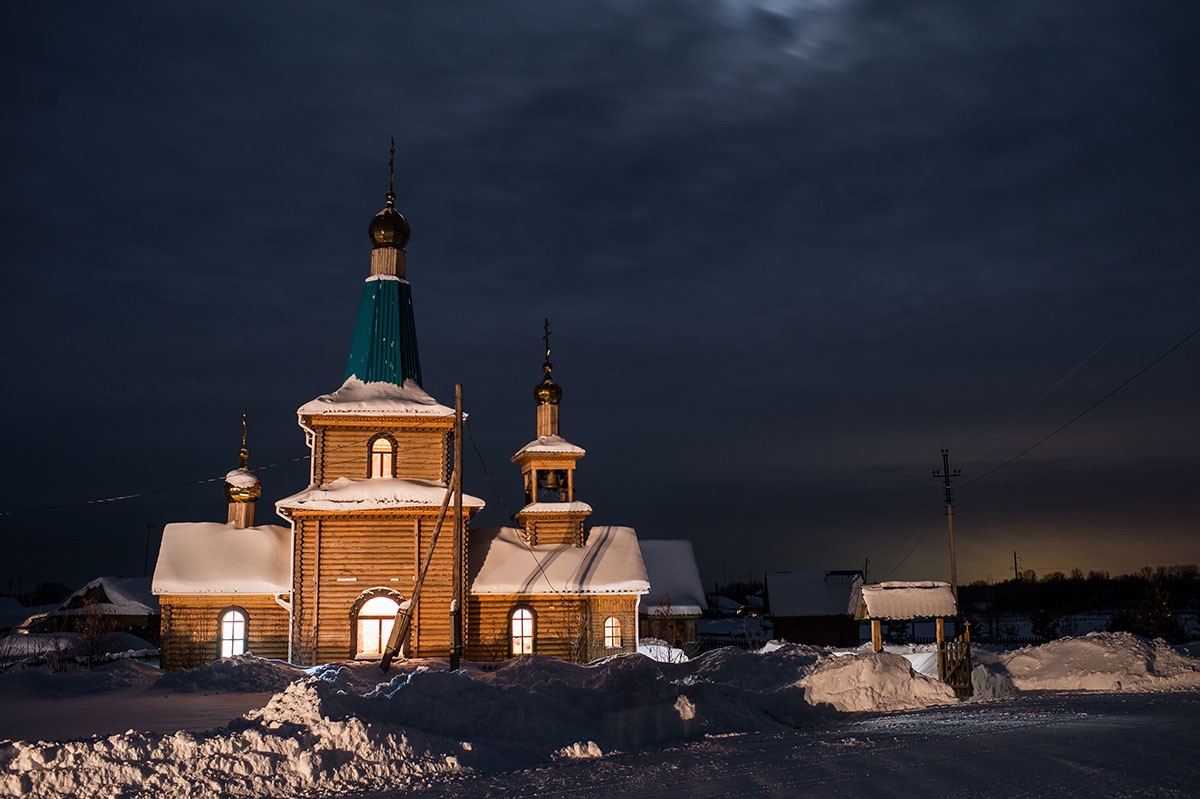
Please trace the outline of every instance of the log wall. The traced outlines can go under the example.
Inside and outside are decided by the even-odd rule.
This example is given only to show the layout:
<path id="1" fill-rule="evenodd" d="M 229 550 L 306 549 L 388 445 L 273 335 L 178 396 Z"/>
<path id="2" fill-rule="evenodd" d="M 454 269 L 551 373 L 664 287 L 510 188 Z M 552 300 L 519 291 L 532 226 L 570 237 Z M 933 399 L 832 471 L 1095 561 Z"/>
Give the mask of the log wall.
<path id="1" fill-rule="evenodd" d="M 574 546 L 582 546 L 586 543 L 585 522 L 585 514 L 556 516 L 548 517 L 542 514 L 535 514 L 519 515 L 531 545 L 556 544 L 570 544 Z"/>
<path id="2" fill-rule="evenodd" d="M 439 427 L 397 425 L 394 420 L 370 424 L 317 427 L 313 449 L 314 479 L 318 484 L 330 482 L 342 477 L 365 478 L 370 476 L 369 440 L 378 433 L 386 433 L 396 440 L 395 465 L 395 476 L 399 478 L 412 478 L 446 482 L 450 475 L 450 447 L 453 431 Z"/>
<path id="3" fill-rule="evenodd" d="M 288 613 L 269 595 L 165 595 L 159 597 L 162 614 L 161 666 L 166 670 L 192 668 L 220 659 L 220 617 L 223 611 L 231 607 L 243 608 L 247 617 L 247 653 L 263 657 L 287 660 Z"/>
<path id="4" fill-rule="evenodd" d="M 292 590 L 296 601 L 292 633 L 294 662 L 307 665 L 350 659 L 355 656 L 356 606 L 366 592 L 395 592 L 397 601 L 411 598 L 418 571 L 418 557 L 424 559 L 434 529 L 437 510 L 399 511 L 349 515 L 298 515 L 296 522 L 296 543 Z M 436 657 L 449 655 L 451 640 L 450 604 L 452 596 L 453 514 L 447 513 L 417 606 L 405 652 L 411 657 Z M 464 541 L 464 576 L 467 546 Z M 464 511 L 464 528 L 470 511 Z"/>
<path id="5" fill-rule="evenodd" d="M 546 595 L 471 595 L 467 602 L 467 625 L 465 655 L 467 659 L 481 662 L 505 660 L 511 657 L 510 617 L 515 607 L 526 606 L 532 608 L 535 614 L 534 653 L 576 662 L 585 662 L 610 654 L 636 651 L 635 631 L 637 597 L 633 595 L 606 595 L 589 597 Z M 608 616 L 616 616 L 622 623 L 622 647 L 612 649 L 604 648 L 603 625 Z"/>

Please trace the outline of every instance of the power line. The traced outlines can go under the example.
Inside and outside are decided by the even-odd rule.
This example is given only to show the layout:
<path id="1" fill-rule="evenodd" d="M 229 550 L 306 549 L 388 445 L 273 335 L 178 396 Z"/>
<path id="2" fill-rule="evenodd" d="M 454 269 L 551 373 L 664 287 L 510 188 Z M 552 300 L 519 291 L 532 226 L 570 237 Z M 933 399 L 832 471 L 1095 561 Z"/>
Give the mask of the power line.
<path id="1" fill-rule="evenodd" d="M 1027 454 L 1083 417 L 1167 357 L 1193 337 L 1200 333 L 1200 328 L 1196 328 L 1148 364 L 1092 404 L 1048 434 L 1020 452 L 989 470 L 959 486 L 960 490 L 985 478 Z"/>

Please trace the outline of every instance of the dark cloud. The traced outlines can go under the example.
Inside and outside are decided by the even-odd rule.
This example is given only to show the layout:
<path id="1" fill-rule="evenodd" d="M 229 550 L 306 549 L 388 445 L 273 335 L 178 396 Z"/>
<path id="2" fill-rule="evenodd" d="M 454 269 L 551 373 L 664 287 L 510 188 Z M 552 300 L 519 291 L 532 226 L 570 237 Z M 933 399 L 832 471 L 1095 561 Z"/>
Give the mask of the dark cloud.
<path id="1" fill-rule="evenodd" d="M 520 488 L 507 457 L 532 434 L 531 387 L 538 377 L 540 318 L 552 317 L 566 434 L 588 448 L 580 485 L 600 521 L 635 523 L 644 536 L 692 536 L 707 574 L 882 562 L 931 529 L 896 576 L 942 576 L 944 559 L 932 504 L 906 537 L 945 445 L 970 479 L 1038 440 L 1126 379 L 1194 327 L 1200 288 L 1197 275 L 1200 117 L 1195 92 L 1197 10 L 1188 4 L 886 4 L 828 0 L 651 4 L 623 1 L 398 7 L 334 4 L 163 6 L 159 4 L 19 6 L 4 10 L 0 87 L 10 122 L 0 130 L 0 255 L 5 263 L 3 388 L 11 424 L 5 508 L 26 508 L 166 486 L 223 473 L 234 457 L 240 408 L 251 408 L 254 461 L 263 464 L 304 454 L 294 407 L 339 383 L 367 256 L 365 224 L 381 203 L 387 136 L 397 137 L 399 203 L 414 228 L 409 258 L 427 387 L 442 398 L 465 383 L 476 444 L 511 506 Z M 961 493 L 963 574 L 1002 573 L 1005 553 L 1020 545 L 1028 568 L 1058 560 L 1111 569 L 1196 559 L 1196 350 L 1194 341 L 1043 447 Z M 127 502 L 4 518 L 12 576 L 80 578 L 141 568 L 143 524 L 220 516 L 220 492 L 209 485 Z M 299 488 L 307 471 L 298 463 L 263 472 L 269 500 Z M 490 500 L 489 521 L 504 518 L 482 469 L 472 466 L 470 490 Z"/>

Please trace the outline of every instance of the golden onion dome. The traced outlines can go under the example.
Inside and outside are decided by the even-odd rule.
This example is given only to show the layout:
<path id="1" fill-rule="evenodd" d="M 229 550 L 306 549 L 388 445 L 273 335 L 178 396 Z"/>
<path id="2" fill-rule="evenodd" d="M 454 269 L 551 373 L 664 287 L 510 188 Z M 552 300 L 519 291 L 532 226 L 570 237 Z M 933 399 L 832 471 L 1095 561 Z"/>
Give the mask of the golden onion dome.
<path id="1" fill-rule="evenodd" d="M 240 453 L 242 466 L 227 473 L 224 483 L 224 493 L 228 502 L 254 502 L 261 496 L 262 488 L 258 478 L 247 468 L 248 452 L 244 447 Z"/>
<path id="2" fill-rule="evenodd" d="M 535 387 L 534 394 L 537 403 L 541 405 L 556 405 L 560 404 L 563 393 L 562 389 L 552 378 L 548 372 L 544 379 Z"/>
<path id="3" fill-rule="evenodd" d="M 394 194 L 388 191 L 386 207 L 375 215 L 369 225 L 369 233 L 373 248 L 390 247 L 401 249 L 405 247 L 409 240 L 411 233 L 409 224 L 403 215 L 394 208 Z"/>

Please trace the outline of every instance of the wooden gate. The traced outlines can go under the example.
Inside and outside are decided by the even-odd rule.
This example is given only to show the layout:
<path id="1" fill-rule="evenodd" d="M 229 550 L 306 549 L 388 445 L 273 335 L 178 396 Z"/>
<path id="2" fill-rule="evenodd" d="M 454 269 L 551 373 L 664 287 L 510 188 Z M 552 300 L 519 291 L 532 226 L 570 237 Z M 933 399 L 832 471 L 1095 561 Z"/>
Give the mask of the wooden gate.
<path id="1" fill-rule="evenodd" d="M 961 698 L 971 697 L 973 693 L 971 678 L 970 633 L 968 621 L 963 633 L 950 641 L 938 640 L 938 665 L 939 679 L 953 688 L 957 696 Z"/>

